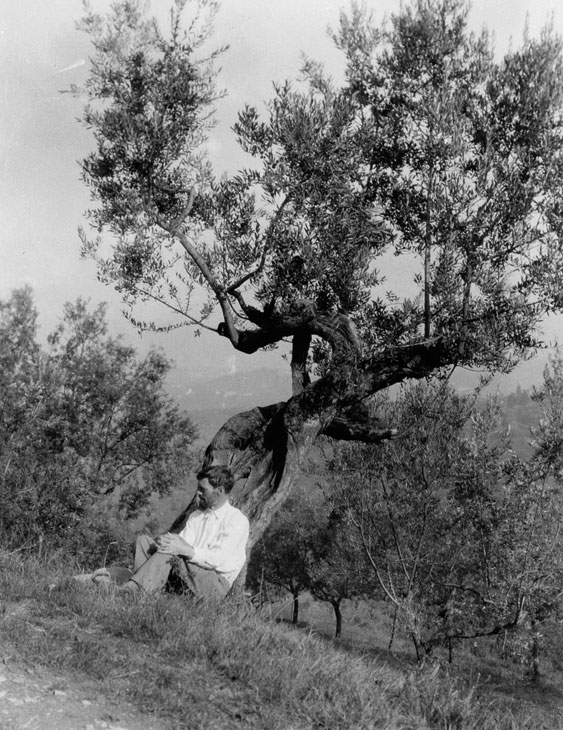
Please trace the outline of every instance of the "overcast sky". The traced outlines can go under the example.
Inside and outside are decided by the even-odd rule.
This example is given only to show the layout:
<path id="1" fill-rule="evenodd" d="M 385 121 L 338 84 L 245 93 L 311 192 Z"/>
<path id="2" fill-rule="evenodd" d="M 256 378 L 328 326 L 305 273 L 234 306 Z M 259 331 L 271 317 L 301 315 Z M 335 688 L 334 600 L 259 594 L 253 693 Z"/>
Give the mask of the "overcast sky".
<path id="1" fill-rule="evenodd" d="M 247 367 L 279 366 L 279 355 L 269 353 L 249 361 L 244 355 L 235 355 L 226 342 L 207 334 L 195 341 L 190 331 L 139 339 L 120 315 L 118 299 L 111 290 L 97 283 L 94 264 L 80 259 L 77 232 L 89 203 L 88 194 L 79 179 L 78 161 L 91 149 L 91 137 L 76 121 L 81 109 L 77 100 L 59 91 L 85 79 L 89 50 L 87 40 L 73 28 L 83 9 L 80 0 L 0 0 L 0 298 L 5 299 L 13 288 L 29 283 L 34 288 L 43 334 L 51 330 L 60 316 L 63 303 L 83 295 L 94 302 L 108 301 L 113 332 L 122 332 L 142 349 L 155 340 L 178 364 L 188 381 L 202 375 L 209 376 Z M 341 73 L 341 59 L 326 33 L 327 25 L 337 26 L 340 9 L 349 3 L 337 0 L 224 0 L 216 22 L 216 43 L 231 46 L 223 58 L 220 84 L 229 94 L 218 106 L 219 125 L 214 133 L 212 148 L 217 170 L 234 167 L 240 158 L 229 130 L 240 107 L 247 102 L 259 105 L 271 96 L 271 82 L 297 76 L 301 52 L 324 62 L 336 77 Z M 495 32 L 498 53 L 508 49 L 511 37 L 518 46 L 527 18 L 532 35 L 536 35 L 552 14 L 555 28 L 563 34 L 563 12 L 559 7 L 560 0 L 479 0 L 474 2 L 470 20 L 475 30 L 484 25 Z M 367 0 L 377 19 L 399 8 L 399 0 Z M 94 10 L 108 8 L 109 0 L 90 0 Z M 161 9 L 167 0 L 153 0 L 153 7 Z"/>

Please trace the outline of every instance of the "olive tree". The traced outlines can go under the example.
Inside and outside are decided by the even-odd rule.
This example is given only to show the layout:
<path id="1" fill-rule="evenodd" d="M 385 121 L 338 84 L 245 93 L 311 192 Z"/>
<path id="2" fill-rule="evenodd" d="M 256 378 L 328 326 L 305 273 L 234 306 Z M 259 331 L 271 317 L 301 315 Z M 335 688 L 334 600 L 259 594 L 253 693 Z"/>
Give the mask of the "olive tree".
<path id="1" fill-rule="evenodd" d="M 299 620 L 299 596 L 310 588 L 309 567 L 312 545 L 317 528 L 318 510 L 312 505 L 288 499 L 279 514 L 276 522 L 270 526 L 255 545 L 250 558 L 247 575 L 247 584 L 262 594 L 267 584 L 286 590 L 292 596 L 292 623 L 297 624 Z"/>
<path id="2" fill-rule="evenodd" d="M 374 581 L 370 579 L 370 570 L 359 539 L 354 531 L 350 530 L 346 520 L 338 512 L 334 511 L 311 532 L 311 547 L 308 565 L 309 589 L 315 599 L 329 603 L 332 607 L 335 619 L 335 638 L 342 636 L 342 601 L 372 595 Z"/>
<path id="3" fill-rule="evenodd" d="M 229 463 L 237 478 L 233 498 L 252 520 L 251 539 L 256 540 L 292 488 L 308 451 L 319 435 L 377 443 L 395 434 L 392 426 L 369 414 L 365 399 L 400 382 L 459 365 L 506 371 L 535 343 L 535 328 L 545 313 L 561 310 L 563 153 L 561 108 L 563 81 L 560 40 L 548 30 L 496 60 L 488 33 L 470 34 L 463 0 L 415 0 L 379 25 L 355 4 L 332 33 L 347 69 L 343 85 L 335 85 L 316 61 L 305 61 L 302 82 L 279 82 L 264 110 L 245 105 L 233 130 L 249 159 L 248 167 L 230 176 L 215 177 L 205 156 L 205 139 L 211 132 L 213 102 L 218 96 L 214 64 L 221 50 L 208 50 L 215 2 L 176 0 L 167 32 L 145 13 L 136 0 L 117 2 L 106 16 L 88 12 L 80 25 L 94 44 L 89 74 L 81 92 L 87 99 L 82 121 L 93 133 L 95 148 L 82 163 L 83 177 L 96 203 L 87 216 L 98 237 L 82 232 L 83 252 L 97 261 L 100 279 L 117 287 L 137 327 L 157 326 L 139 315 L 137 306 L 154 300 L 170 311 L 169 327 L 185 325 L 208 329 L 247 355 L 290 342 L 293 394 L 288 400 L 242 413 L 230 419 L 209 444 L 205 463 Z M 409 272 L 392 292 L 385 283 L 385 267 Z"/>
<path id="4" fill-rule="evenodd" d="M 5 546 L 63 545 L 88 563 L 104 557 L 108 542 L 125 537 L 128 519 L 139 516 L 154 494 L 161 495 L 182 484 L 193 465 L 197 428 L 165 392 L 165 379 L 172 365 L 161 352 L 153 350 L 139 359 L 134 348 L 108 334 L 104 304 L 91 310 L 84 300 L 66 304 L 59 324 L 51 334 L 45 347 L 39 346 L 36 329 L 37 315 L 30 288 L 15 290 L 9 299 L 0 302 L 0 342 L 2 346 L 0 445 L 0 543 Z"/>
<path id="5" fill-rule="evenodd" d="M 394 618 L 390 646 L 397 628 L 412 639 L 418 658 L 446 642 L 452 652 L 453 641 L 492 633 L 517 622 L 518 612 L 508 608 L 505 588 L 514 579 L 514 566 L 508 571 L 510 526 L 518 512 L 518 501 L 511 506 L 504 465 L 511 462 L 510 445 L 502 428 L 499 404 L 493 401 L 474 411 L 474 397 L 460 396 L 439 380 L 430 385 L 416 383 L 383 406 L 388 413 L 394 413 L 401 436 L 375 450 L 363 445 L 349 444 L 335 449 L 329 467 L 333 508 L 357 539 L 373 576 L 372 594 L 381 595 L 392 606 Z"/>

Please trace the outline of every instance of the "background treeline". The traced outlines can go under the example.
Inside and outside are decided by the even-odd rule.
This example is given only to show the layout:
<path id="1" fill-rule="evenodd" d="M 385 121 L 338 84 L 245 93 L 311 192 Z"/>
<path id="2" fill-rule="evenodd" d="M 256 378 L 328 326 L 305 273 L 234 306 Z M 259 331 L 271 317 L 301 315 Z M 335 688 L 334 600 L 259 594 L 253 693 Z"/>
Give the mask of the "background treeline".
<path id="1" fill-rule="evenodd" d="M 537 425 L 528 431 L 528 456 L 514 451 L 504 405 L 499 399 L 457 394 L 446 382 L 435 381 L 403 387 L 395 399 L 377 402 L 379 412 L 398 427 L 399 437 L 376 447 L 354 444 L 325 444 L 325 470 L 317 490 L 308 502 L 292 500 L 253 551 L 249 572 L 250 584 L 266 599 L 275 600 L 275 587 L 287 590 L 293 598 L 293 621 L 299 620 L 299 596 L 306 592 L 333 605 L 338 636 L 342 629 L 342 601 L 353 598 L 371 600 L 392 615 L 388 638 L 390 648 L 396 636 L 412 640 L 419 660 L 442 647 L 452 660 L 456 646 L 481 641 L 524 664 L 533 676 L 538 676 L 540 658 L 556 657 L 561 638 L 557 629 L 562 609 L 563 582 L 562 501 L 563 467 L 563 359 L 556 355 L 545 370 L 543 385 L 530 395 L 520 392 L 511 398 L 510 407 L 519 406 L 524 398 L 537 413 Z"/>
<path id="2" fill-rule="evenodd" d="M 0 306 L 0 543 L 3 548 L 61 548 L 88 566 L 116 558 L 130 539 L 127 528 L 128 520 L 140 514 L 154 493 L 163 494 L 183 481 L 190 469 L 192 456 L 190 449 L 196 436 L 195 426 L 173 403 L 163 387 L 171 363 L 161 352 L 152 350 L 141 359 L 132 347 L 108 335 L 104 304 L 91 309 L 84 300 L 66 304 L 58 326 L 48 337 L 44 347 L 37 341 L 37 313 L 30 288 L 15 290 Z"/>

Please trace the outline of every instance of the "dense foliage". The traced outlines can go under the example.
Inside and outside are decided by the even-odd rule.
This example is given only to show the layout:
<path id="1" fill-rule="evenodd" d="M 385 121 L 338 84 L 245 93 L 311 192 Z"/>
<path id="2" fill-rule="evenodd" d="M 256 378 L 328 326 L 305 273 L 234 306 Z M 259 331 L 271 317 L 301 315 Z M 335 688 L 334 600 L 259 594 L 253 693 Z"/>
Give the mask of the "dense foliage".
<path id="1" fill-rule="evenodd" d="M 309 570 L 311 547 L 315 539 L 319 521 L 314 505 L 288 500 L 278 515 L 275 522 L 254 547 L 249 562 L 247 573 L 247 584 L 258 596 L 261 601 L 268 598 L 268 584 L 288 591 L 292 597 L 293 603 L 292 622 L 297 625 L 299 617 L 299 596 L 310 587 Z"/>
<path id="2" fill-rule="evenodd" d="M 106 551 L 112 530 L 114 540 L 124 531 L 123 522 L 143 510 L 153 494 L 164 494 L 184 480 L 191 461 L 190 447 L 197 433 L 194 426 L 165 393 L 164 380 L 172 364 L 159 352 L 151 350 L 143 360 L 138 358 L 133 348 L 108 335 L 104 304 L 91 311 L 83 300 L 65 306 L 60 324 L 49 337 L 46 348 L 37 342 L 37 316 L 30 289 L 21 289 L 0 304 L 1 380 L 2 414 L 0 424 L 0 543 L 17 547 L 36 545 L 43 541 L 71 548 L 80 557 Z"/>
<path id="3" fill-rule="evenodd" d="M 120 289 L 129 303 L 153 296 L 190 324 L 211 314 L 212 306 L 190 315 L 188 293 L 203 285 L 225 321 L 220 330 L 238 348 L 249 352 L 287 336 L 305 333 L 337 349 L 340 336 L 323 316 L 345 312 L 360 329 L 364 346 L 376 351 L 387 344 L 440 334 L 456 339 L 459 360 L 499 367 L 507 356 L 530 347 L 537 318 L 561 305 L 557 273 L 561 264 L 562 129 L 560 112 L 563 94 L 560 40 L 547 30 L 538 40 L 526 37 L 522 45 L 497 62 L 489 34 L 472 35 L 467 28 L 467 4 L 462 0 L 420 0 L 407 5 L 381 27 L 356 4 L 333 34 L 347 68 L 344 84 L 339 88 L 325 76 L 319 63 L 305 62 L 303 83 L 279 83 L 264 115 L 252 106 L 244 106 L 234 130 L 243 149 L 254 159 L 252 165 L 232 177 L 214 180 L 203 161 L 201 143 L 208 130 L 206 122 L 214 97 L 213 53 L 201 57 L 212 26 L 201 14 L 214 3 L 197 2 L 197 20 L 181 31 L 186 2 L 177 2 L 168 35 L 143 16 L 136 2 L 118 3 L 107 17 L 89 14 L 81 24 L 94 43 L 95 54 L 85 91 L 90 101 L 83 120 L 94 132 L 98 148 L 83 163 L 84 178 L 100 203 L 90 214 L 95 227 L 113 232 L 115 245 L 106 257 L 94 243 L 86 251 L 97 258 L 104 277 Z M 380 271 L 389 252 L 403 259 L 416 278 L 387 300 Z"/>
<path id="4" fill-rule="evenodd" d="M 561 485 L 561 437 L 557 427 L 561 418 L 562 366 L 559 358 L 546 371 L 544 385 L 536 397 L 544 404 L 545 417 L 535 431 L 534 451 L 529 459 L 521 459 L 512 451 L 507 429 L 502 424 L 502 405 L 493 398 L 474 407 L 473 398 L 460 396 L 443 384 L 410 387 L 388 406 L 395 412 L 401 436 L 376 450 L 356 445 L 337 448 L 330 465 L 332 506 L 347 522 L 359 543 L 380 594 L 393 606 L 400 629 L 413 640 L 420 656 L 445 642 L 451 648 L 456 640 L 498 635 L 508 637 L 528 661 L 538 649 L 542 623 L 556 618 L 562 609 L 560 588 L 563 564 Z M 354 483 L 353 490 L 342 487 L 345 482 Z"/>
<path id="5" fill-rule="evenodd" d="M 355 444 L 326 446 L 328 470 L 314 502 L 291 498 L 253 550 L 248 573 L 249 585 L 256 589 L 272 584 L 288 591 L 296 601 L 304 591 L 334 607 L 338 636 L 341 630 L 341 602 L 351 598 L 387 603 L 394 617 L 388 638 L 391 647 L 396 636 L 411 638 L 419 658 L 446 646 L 452 659 L 456 644 L 485 637 L 498 637 L 498 648 L 522 664 L 536 677 L 542 656 L 551 654 L 557 640 L 552 634 L 562 614 L 563 546 L 561 531 L 563 524 L 562 480 L 563 358 L 557 354 L 545 369 L 543 384 L 532 395 L 542 416 L 528 433 L 531 454 L 518 455 L 513 449 L 501 399 L 458 394 L 443 381 L 408 386 L 389 402 L 377 404 L 397 425 L 399 435 L 378 448 Z M 522 393 L 508 397 L 508 401 L 530 399 Z"/>
<path id="6" fill-rule="evenodd" d="M 247 585 L 255 594 L 260 603 L 275 600 L 270 587 L 285 589 L 292 597 L 292 620 L 295 625 L 299 619 L 299 597 L 307 591 L 316 599 L 330 603 L 334 611 L 336 623 L 335 635 L 340 637 L 342 629 L 341 605 L 343 600 L 361 596 L 369 596 L 374 583 L 370 578 L 359 540 L 351 532 L 346 522 L 327 503 L 320 492 L 315 500 L 308 500 L 302 497 L 288 500 L 278 514 L 275 521 L 256 544 L 251 553 L 247 574 Z"/>

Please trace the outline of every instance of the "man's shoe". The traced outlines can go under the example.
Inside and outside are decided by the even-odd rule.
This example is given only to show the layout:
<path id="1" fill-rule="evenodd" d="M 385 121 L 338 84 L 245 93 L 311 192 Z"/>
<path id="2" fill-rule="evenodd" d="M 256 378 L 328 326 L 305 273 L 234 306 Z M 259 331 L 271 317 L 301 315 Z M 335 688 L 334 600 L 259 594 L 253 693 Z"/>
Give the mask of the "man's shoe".
<path id="1" fill-rule="evenodd" d="M 115 592 L 122 594 L 128 594 L 132 595 L 141 592 L 141 587 L 135 581 L 130 580 L 122 584 L 115 586 Z"/>
<path id="2" fill-rule="evenodd" d="M 118 566 L 111 566 L 108 568 L 102 568 L 90 573 L 80 574 L 72 576 L 72 580 L 83 584 L 93 584 L 99 586 L 108 587 L 115 584 L 118 587 L 126 583 L 130 579 L 133 574 L 129 569 Z"/>
<path id="3" fill-rule="evenodd" d="M 109 575 L 112 582 L 119 586 L 123 585 L 132 578 L 133 572 L 129 569 L 122 566 L 116 565 L 114 566 L 110 566 L 105 570 Z"/>

